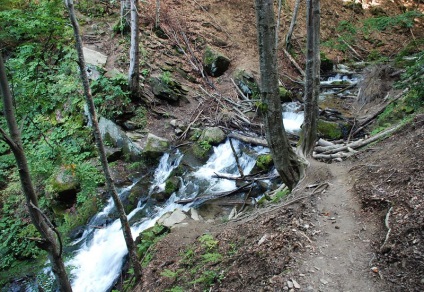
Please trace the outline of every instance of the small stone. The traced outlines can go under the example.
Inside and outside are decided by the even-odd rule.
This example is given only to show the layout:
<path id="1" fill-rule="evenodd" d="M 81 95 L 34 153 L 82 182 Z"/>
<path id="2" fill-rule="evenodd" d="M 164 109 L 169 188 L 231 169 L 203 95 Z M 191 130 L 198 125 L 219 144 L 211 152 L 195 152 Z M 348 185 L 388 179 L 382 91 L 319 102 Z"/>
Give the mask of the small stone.
<path id="1" fill-rule="evenodd" d="M 335 228 L 336 229 L 340 229 L 340 227 L 336 225 Z"/>
<path id="2" fill-rule="evenodd" d="M 288 291 L 290 289 L 286 286 L 284 286 L 283 289 L 284 291 Z"/>
<path id="3" fill-rule="evenodd" d="M 336 218 L 335 217 L 331 217 L 330 220 L 336 220 Z"/>
<path id="4" fill-rule="evenodd" d="M 305 274 L 299 274 L 300 277 L 305 277 Z"/>
<path id="5" fill-rule="evenodd" d="M 300 289 L 301 287 L 297 281 L 293 279 L 292 280 L 293 284 L 295 289 Z"/>
<path id="6" fill-rule="evenodd" d="M 320 282 L 325 285 L 329 284 L 328 283 L 328 281 L 324 279 L 320 279 Z"/>
<path id="7" fill-rule="evenodd" d="M 315 289 L 311 286 L 308 286 L 307 289 L 307 291 L 312 291 Z"/>
<path id="8" fill-rule="evenodd" d="M 287 285 L 289 289 L 292 289 L 294 286 L 292 282 L 291 281 L 287 281 Z"/>
<path id="9" fill-rule="evenodd" d="M 380 270 L 376 267 L 372 267 L 371 270 L 372 271 L 375 273 L 378 273 L 379 271 Z"/>

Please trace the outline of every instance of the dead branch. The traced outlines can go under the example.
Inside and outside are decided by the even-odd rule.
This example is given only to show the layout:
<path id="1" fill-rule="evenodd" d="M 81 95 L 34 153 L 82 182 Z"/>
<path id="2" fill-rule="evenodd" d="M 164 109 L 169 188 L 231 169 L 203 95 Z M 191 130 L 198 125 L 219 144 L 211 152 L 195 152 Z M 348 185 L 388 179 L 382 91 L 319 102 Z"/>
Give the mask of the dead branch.
<path id="1" fill-rule="evenodd" d="M 193 124 L 197 121 L 203 111 L 203 110 L 202 108 L 194 120 L 189 124 L 185 130 L 178 138 L 179 139 L 185 139 L 186 135 L 190 129 Z"/>
<path id="2" fill-rule="evenodd" d="M 337 35 L 346 46 L 352 51 L 354 55 L 358 60 L 362 60 L 362 58 L 360 54 L 350 45 L 338 34 Z"/>
<path id="3" fill-rule="evenodd" d="M 386 215 L 385 220 L 385 225 L 388 230 L 387 234 L 386 235 L 385 240 L 380 248 L 380 252 L 382 252 L 384 251 L 384 247 L 386 244 L 389 238 L 391 231 L 390 224 L 389 226 L 390 215 L 393 209 L 393 207 L 390 207 Z"/>
<path id="4" fill-rule="evenodd" d="M 305 72 L 304 72 L 296 61 L 290 54 L 286 49 L 282 48 L 283 53 L 286 55 L 286 56 L 299 72 L 303 77 L 305 76 Z"/>
<path id="5" fill-rule="evenodd" d="M 242 167 L 240 165 L 239 161 L 238 156 L 234 148 L 232 141 L 232 139 L 229 139 L 230 144 L 233 154 L 234 157 L 237 165 L 237 167 L 241 177 L 243 178 L 244 176 Z"/>
<path id="6" fill-rule="evenodd" d="M 243 142 L 255 145 L 266 147 L 268 147 L 267 141 L 264 139 L 246 136 L 238 133 L 230 133 L 228 136 L 228 138 L 233 138 Z"/>
<path id="7" fill-rule="evenodd" d="M 240 89 L 232 78 L 230 78 L 231 81 L 235 87 L 237 92 L 242 98 L 243 100 L 251 102 L 251 100 L 246 96 L 244 94 Z"/>

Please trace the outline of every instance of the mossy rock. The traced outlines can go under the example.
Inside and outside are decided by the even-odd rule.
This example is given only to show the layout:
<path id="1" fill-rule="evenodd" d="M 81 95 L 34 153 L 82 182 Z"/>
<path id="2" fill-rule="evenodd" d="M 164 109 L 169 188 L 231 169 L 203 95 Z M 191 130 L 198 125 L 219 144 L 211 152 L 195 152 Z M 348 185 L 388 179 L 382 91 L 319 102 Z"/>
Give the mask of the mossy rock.
<path id="1" fill-rule="evenodd" d="M 256 80 L 253 75 L 249 72 L 244 70 L 238 69 L 234 71 L 233 77 L 234 81 L 242 93 L 246 96 L 252 99 L 259 99 L 260 97 L 260 93 L 259 86 Z"/>
<path id="2" fill-rule="evenodd" d="M 140 233 L 135 240 L 135 244 L 137 247 L 137 253 L 139 258 L 142 258 L 144 254 L 148 251 L 150 246 L 154 244 L 160 238 L 171 231 L 170 230 L 169 228 L 165 226 L 160 224 L 156 224 Z"/>
<path id="3" fill-rule="evenodd" d="M 201 162 L 206 162 L 212 152 L 212 147 L 207 147 L 208 144 L 193 143 L 190 151 L 194 156 L 197 159 Z"/>
<path id="4" fill-rule="evenodd" d="M 288 90 L 282 86 L 280 86 L 279 89 L 279 95 L 281 102 L 289 102 L 293 101 L 293 95 L 291 91 L 289 90 Z"/>
<path id="5" fill-rule="evenodd" d="M 230 59 L 224 55 L 218 52 L 213 50 L 208 46 L 207 48 L 206 46 L 205 52 L 203 56 L 203 66 L 207 74 L 213 77 L 218 77 L 222 75 L 228 68 L 230 64 Z"/>
<path id="6" fill-rule="evenodd" d="M 145 146 L 142 152 L 142 156 L 148 161 L 157 161 L 159 157 L 163 155 L 169 148 L 170 146 L 170 142 L 166 139 L 156 136 L 150 133 L 149 133 L 147 137 L 147 141 Z"/>
<path id="7" fill-rule="evenodd" d="M 349 133 L 351 126 L 347 123 L 341 122 L 341 123 L 322 120 L 323 119 L 319 119 L 318 121 L 317 128 L 318 135 L 323 138 L 328 139 L 335 140 L 345 138 Z"/>
<path id="8" fill-rule="evenodd" d="M 76 174 L 74 165 L 62 165 L 54 171 L 53 175 L 50 177 L 49 182 L 47 188 L 50 192 L 54 193 L 52 205 L 53 205 L 58 213 L 61 209 L 63 210 L 69 208 L 76 203 L 77 194 L 80 190 L 80 180 Z"/>
<path id="9" fill-rule="evenodd" d="M 221 128 L 217 127 L 208 127 L 203 130 L 201 135 L 198 141 L 200 144 L 205 143 L 207 143 L 211 145 L 218 145 L 225 141 L 226 137 L 225 133 L 224 132 Z"/>
<path id="10" fill-rule="evenodd" d="M 253 173 L 263 171 L 269 171 L 273 166 L 274 165 L 273 160 L 271 154 L 262 154 L 258 156 L 256 160 L 256 163 L 253 170 L 252 171 Z"/>
<path id="11" fill-rule="evenodd" d="M 321 57 L 320 69 L 323 74 L 328 73 L 333 71 L 334 63 L 333 61 L 329 59 L 322 53 L 321 54 L 320 59 Z"/>
<path id="12" fill-rule="evenodd" d="M 150 77 L 149 81 L 153 94 L 158 98 L 162 100 L 166 101 L 171 104 L 178 104 L 180 100 L 187 100 L 186 97 L 187 92 L 180 83 L 171 77 L 161 78 L 160 76 Z"/>

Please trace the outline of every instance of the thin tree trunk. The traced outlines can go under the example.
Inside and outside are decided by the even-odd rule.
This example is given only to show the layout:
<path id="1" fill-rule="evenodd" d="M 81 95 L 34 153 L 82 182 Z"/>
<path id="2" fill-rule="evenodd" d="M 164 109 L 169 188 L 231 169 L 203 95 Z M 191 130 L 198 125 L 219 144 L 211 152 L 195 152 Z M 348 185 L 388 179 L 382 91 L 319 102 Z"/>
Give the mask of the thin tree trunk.
<path id="1" fill-rule="evenodd" d="M 138 0 L 131 0 L 131 36 L 130 59 L 130 63 L 128 81 L 132 100 L 137 100 L 139 91 L 139 31 L 139 19 L 137 11 L 138 11 Z"/>
<path id="2" fill-rule="evenodd" d="M 282 2 L 286 0 L 278 0 L 278 12 L 276 28 L 275 33 L 275 46 L 277 49 L 278 51 L 278 46 L 279 36 L 278 38 L 279 31 L 281 20 L 281 15 L 282 7 L 283 3 Z"/>
<path id="3" fill-rule="evenodd" d="M 302 166 L 291 147 L 284 128 L 282 117 L 282 109 L 279 94 L 278 82 L 277 61 L 275 42 L 275 20 L 274 9 L 272 0 L 255 0 L 256 6 L 256 13 L 258 32 L 258 39 L 259 57 L 261 77 L 261 90 L 262 104 L 261 106 L 264 118 L 266 136 L 276 168 L 284 183 L 291 189 L 295 186 L 300 179 L 302 174 Z"/>
<path id="4" fill-rule="evenodd" d="M 131 17 L 130 13 L 131 5 L 131 0 L 121 0 L 120 14 L 120 18 L 121 32 L 124 33 L 128 32 L 129 28 L 130 30 Z"/>
<path id="5" fill-rule="evenodd" d="M 33 186 L 26 158 L 21 141 L 21 137 L 15 117 L 12 97 L 7 80 L 6 72 L 1 54 L 0 55 L 0 86 L 3 98 L 4 108 L 4 115 L 6 119 L 10 134 L 10 136 L 0 128 L 1 136 L 3 139 L 11 148 L 17 162 L 22 189 L 26 198 L 26 202 L 31 219 L 33 223 L 45 241 L 44 248 L 48 253 L 52 268 L 60 290 L 67 292 L 72 290 L 66 271 L 61 255 L 62 253 L 62 247 L 59 233 L 54 228 L 52 224 L 48 219 L 41 211 L 38 207 L 38 199 Z"/>
<path id="6" fill-rule="evenodd" d="M 286 49 L 289 50 L 290 48 L 292 35 L 296 24 L 297 17 L 300 4 L 300 0 L 296 0 L 296 1 L 295 5 L 291 22 L 286 38 Z"/>
<path id="7" fill-rule="evenodd" d="M 73 0 L 64 0 L 69 11 L 69 15 L 72 26 L 74 30 L 74 34 L 76 42 L 76 47 L 78 55 L 78 61 L 84 92 L 92 123 L 92 129 L 98 150 L 102 166 L 105 176 L 107 187 L 114 201 L 116 207 L 118 211 L 123 233 L 131 262 L 134 270 L 135 277 L 137 281 L 141 278 L 142 272 L 141 265 L 138 259 L 135 244 L 131 232 L 127 217 L 123 206 L 113 182 L 109 168 L 106 155 L 97 120 L 93 99 L 92 97 L 87 74 L 85 70 L 86 67 L 82 47 L 82 41 L 79 32 L 79 26 L 74 11 Z"/>
<path id="8" fill-rule="evenodd" d="M 155 28 L 158 29 L 160 25 L 160 0 L 156 0 L 156 11 L 155 24 Z"/>
<path id="9" fill-rule="evenodd" d="M 319 97 L 320 81 L 320 54 L 319 50 L 320 30 L 320 5 L 319 0 L 307 0 L 307 45 L 306 68 L 305 93 L 304 101 L 305 103 L 305 117 L 302 129 L 302 136 L 301 149 L 303 154 L 307 157 L 311 156 L 317 137 L 318 98 Z"/>

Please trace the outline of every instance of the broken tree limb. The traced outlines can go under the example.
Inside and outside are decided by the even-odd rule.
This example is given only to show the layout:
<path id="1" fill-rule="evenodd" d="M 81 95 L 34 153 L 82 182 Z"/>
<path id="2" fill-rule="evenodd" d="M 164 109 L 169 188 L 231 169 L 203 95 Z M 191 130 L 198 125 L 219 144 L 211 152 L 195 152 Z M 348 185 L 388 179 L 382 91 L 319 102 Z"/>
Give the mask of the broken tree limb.
<path id="1" fill-rule="evenodd" d="M 233 154 L 234 157 L 237 165 L 237 167 L 241 177 L 243 178 L 244 176 L 243 170 L 241 166 L 240 165 L 237 153 L 236 152 L 233 145 L 232 139 L 229 139 L 230 144 Z"/>
<path id="2" fill-rule="evenodd" d="M 253 184 L 253 181 L 252 181 L 234 190 L 210 195 L 192 198 L 188 199 L 184 199 L 175 201 L 175 203 L 182 204 L 192 203 L 197 205 L 197 206 L 206 202 L 207 201 L 213 200 L 231 195 L 244 191 Z"/>
<path id="3" fill-rule="evenodd" d="M 337 35 L 342 42 L 352 51 L 355 57 L 359 60 L 363 60 L 360 54 L 350 45 L 343 39 L 341 35 L 337 34 Z"/>
<path id="4" fill-rule="evenodd" d="M 286 55 L 286 56 L 299 72 L 304 78 L 305 74 L 304 70 L 302 70 L 298 63 L 296 61 L 290 54 L 286 49 L 282 48 L 283 53 Z"/>
<path id="5" fill-rule="evenodd" d="M 249 99 L 240 89 L 232 78 L 230 78 L 231 81 L 235 87 L 237 92 L 243 100 L 251 102 L 251 100 L 249 100 Z"/>
<path id="6" fill-rule="evenodd" d="M 238 133 L 230 133 L 228 136 L 228 138 L 233 138 L 243 142 L 255 145 L 266 147 L 268 147 L 267 141 L 264 139 L 246 136 Z"/>
<path id="7" fill-rule="evenodd" d="M 263 173 L 261 172 L 255 174 L 243 176 L 236 176 L 227 174 L 217 173 L 215 172 L 213 176 L 211 177 L 224 179 L 231 180 L 237 180 L 252 181 L 252 182 L 256 181 L 265 180 L 274 179 L 279 177 L 279 175 L 270 176 L 264 177 L 256 177 L 257 175 Z"/>
<path id="8" fill-rule="evenodd" d="M 326 147 L 329 146 L 334 146 L 335 144 L 322 138 L 321 138 L 317 141 L 317 145 L 320 146 Z"/>

